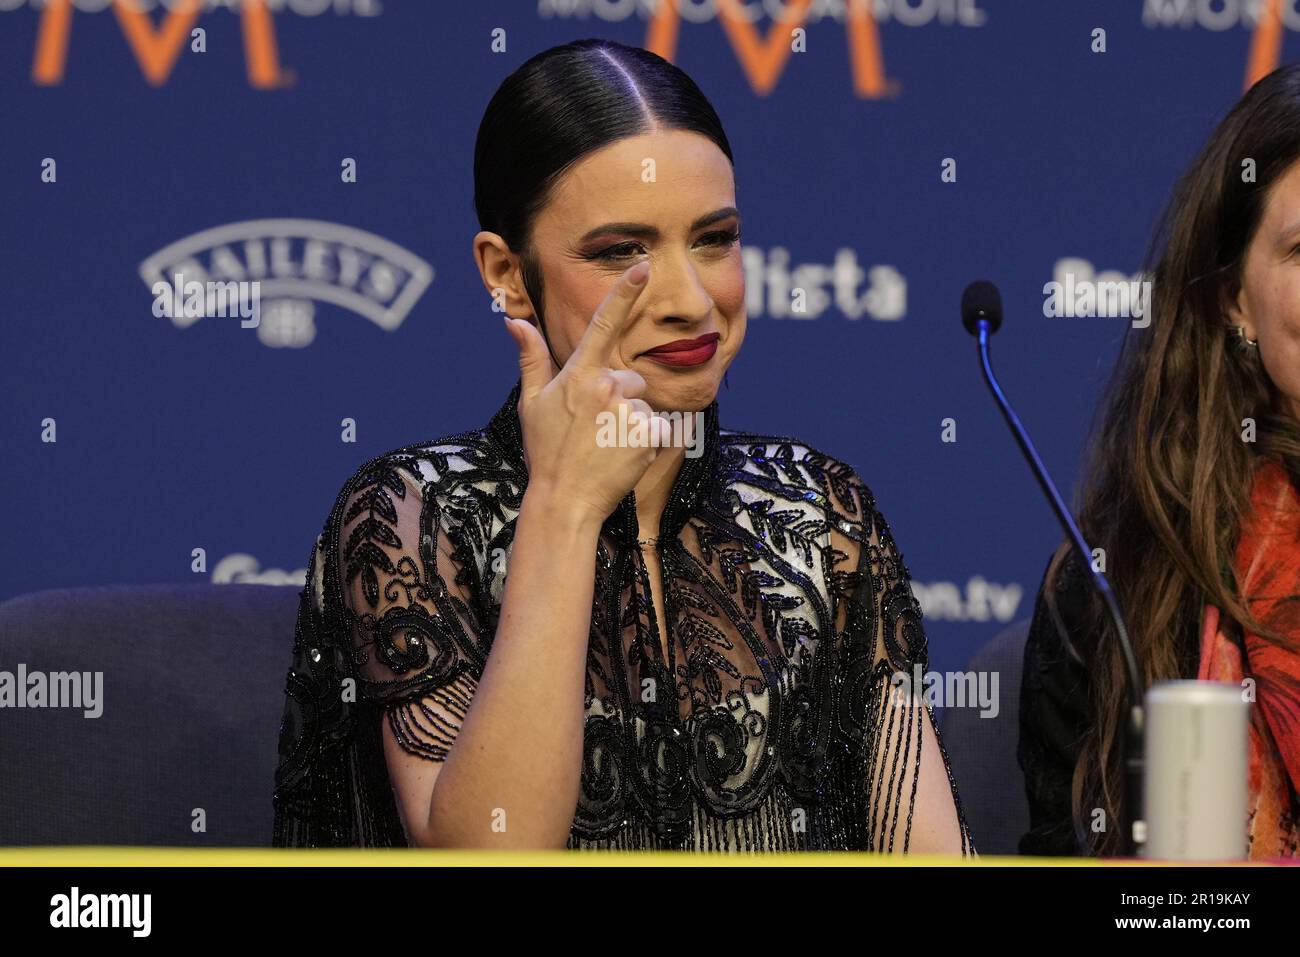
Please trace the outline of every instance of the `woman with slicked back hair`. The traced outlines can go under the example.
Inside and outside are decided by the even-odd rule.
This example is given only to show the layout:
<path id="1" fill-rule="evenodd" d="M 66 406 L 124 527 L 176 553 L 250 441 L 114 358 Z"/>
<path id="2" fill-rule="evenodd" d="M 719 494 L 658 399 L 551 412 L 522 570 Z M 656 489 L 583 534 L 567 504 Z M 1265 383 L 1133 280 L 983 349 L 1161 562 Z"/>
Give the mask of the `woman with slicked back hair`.
<path id="1" fill-rule="evenodd" d="M 794 438 L 725 429 L 719 423 L 717 391 L 745 336 L 745 292 L 731 147 L 711 104 L 686 74 L 653 53 L 592 38 L 543 51 L 506 77 L 486 108 L 475 149 L 475 263 L 519 356 L 519 380 L 486 425 L 388 452 L 362 465 L 343 485 L 312 552 L 289 672 L 275 791 L 276 845 L 771 851 L 852 849 L 967 854 L 974 851 L 932 712 L 905 679 L 927 664 L 927 644 L 903 559 L 869 489 L 851 467 Z"/>
<path id="2" fill-rule="evenodd" d="M 1287 66 L 1257 82 L 1218 125 L 1173 192 L 1147 253 L 1153 291 L 1149 327 L 1131 329 L 1097 423 L 1083 489 L 1079 526 L 1100 557 L 1123 610 L 1144 682 L 1181 678 L 1239 682 L 1254 694 L 1249 741 L 1249 845 L 1252 858 L 1291 857 L 1300 851 L 1300 614 L 1300 242 L 1300 66 Z M 1106 613 L 1064 544 L 1051 559 L 1040 591 L 1025 655 L 1019 755 L 1025 774 L 1032 822 L 1019 847 L 1027 854 L 1119 854 L 1129 810 L 1124 803 L 1120 734 L 1127 710 L 1127 690 L 1120 650 Z"/>

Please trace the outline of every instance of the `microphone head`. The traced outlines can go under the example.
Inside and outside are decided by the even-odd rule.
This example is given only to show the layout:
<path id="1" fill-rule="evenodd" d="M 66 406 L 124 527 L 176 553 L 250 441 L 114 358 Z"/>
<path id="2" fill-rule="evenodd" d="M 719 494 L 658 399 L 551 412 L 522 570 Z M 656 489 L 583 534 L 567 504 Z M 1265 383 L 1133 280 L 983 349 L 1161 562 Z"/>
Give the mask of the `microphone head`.
<path id="1" fill-rule="evenodd" d="M 988 321 L 990 333 L 997 332 L 1002 322 L 1002 306 L 1000 294 L 996 286 L 987 280 L 978 280 L 969 284 L 963 292 L 961 303 L 962 322 L 966 330 L 973 335 L 977 334 L 979 320 Z"/>

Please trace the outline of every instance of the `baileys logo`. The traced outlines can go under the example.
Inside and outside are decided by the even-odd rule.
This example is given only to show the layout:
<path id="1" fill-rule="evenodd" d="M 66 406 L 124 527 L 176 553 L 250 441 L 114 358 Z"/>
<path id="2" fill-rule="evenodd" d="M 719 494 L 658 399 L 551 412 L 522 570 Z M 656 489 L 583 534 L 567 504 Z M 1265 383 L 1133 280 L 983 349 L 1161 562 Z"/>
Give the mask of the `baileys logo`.
<path id="1" fill-rule="evenodd" d="M 197 233 L 158 250 L 140 265 L 139 275 L 152 291 L 161 283 L 183 291 L 193 283 L 210 289 L 226 284 L 255 284 L 260 298 L 260 319 L 252 325 L 259 340 L 270 347 L 305 347 L 315 339 L 315 303 L 327 303 L 360 315 L 388 331 L 397 329 L 434 277 L 431 265 L 404 248 L 373 233 L 335 223 L 303 219 L 263 219 L 226 224 Z M 225 313 L 167 307 L 170 295 L 155 302 L 155 311 L 182 329 L 198 321 L 199 316 Z"/>

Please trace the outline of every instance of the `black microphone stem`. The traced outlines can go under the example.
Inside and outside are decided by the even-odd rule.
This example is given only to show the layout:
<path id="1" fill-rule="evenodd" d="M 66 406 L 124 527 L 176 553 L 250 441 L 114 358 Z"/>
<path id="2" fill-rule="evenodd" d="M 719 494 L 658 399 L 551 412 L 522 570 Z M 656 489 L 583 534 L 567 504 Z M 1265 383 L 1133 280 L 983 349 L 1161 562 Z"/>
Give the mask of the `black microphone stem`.
<path id="1" fill-rule="evenodd" d="M 1126 803 L 1130 825 L 1124 832 L 1126 853 L 1135 857 L 1137 846 L 1146 839 L 1142 789 L 1144 769 L 1143 735 L 1144 729 L 1143 688 L 1136 659 L 1118 603 L 1105 576 L 1093 566 L 1093 557 L 1088 546 L 1019 419 L 1002 390 L 992 369 L 989 351 L 990 321 L 983 318 L 976 320 L 975 329 L 984 378 L 1044 494 L 1048 499 L 1082 566 L 1091 576 L 1097 592 L 1102 596 L 1119 641 L 1127 674 L 1129 697 L 1129 718 L 1124 734 Z"/>

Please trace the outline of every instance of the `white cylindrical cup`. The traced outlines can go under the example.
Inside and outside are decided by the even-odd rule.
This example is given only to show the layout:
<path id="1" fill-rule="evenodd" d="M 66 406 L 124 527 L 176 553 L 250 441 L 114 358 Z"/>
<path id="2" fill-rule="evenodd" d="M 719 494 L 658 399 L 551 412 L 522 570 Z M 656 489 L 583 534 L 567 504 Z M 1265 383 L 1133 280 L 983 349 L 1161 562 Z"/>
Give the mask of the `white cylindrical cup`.
<path id="1" fill-rule="evenodd" d="M 1145 766 L 1144 811 L 1146 840 L 1141 853 L 1147 858 L 1171 860 L 1239 860 L 1247 857 L 1247 773 L 1249 704 L 1242 686 L 1223 682 L 1180 680 L 1155 683 L 1145 696 Z"/>

